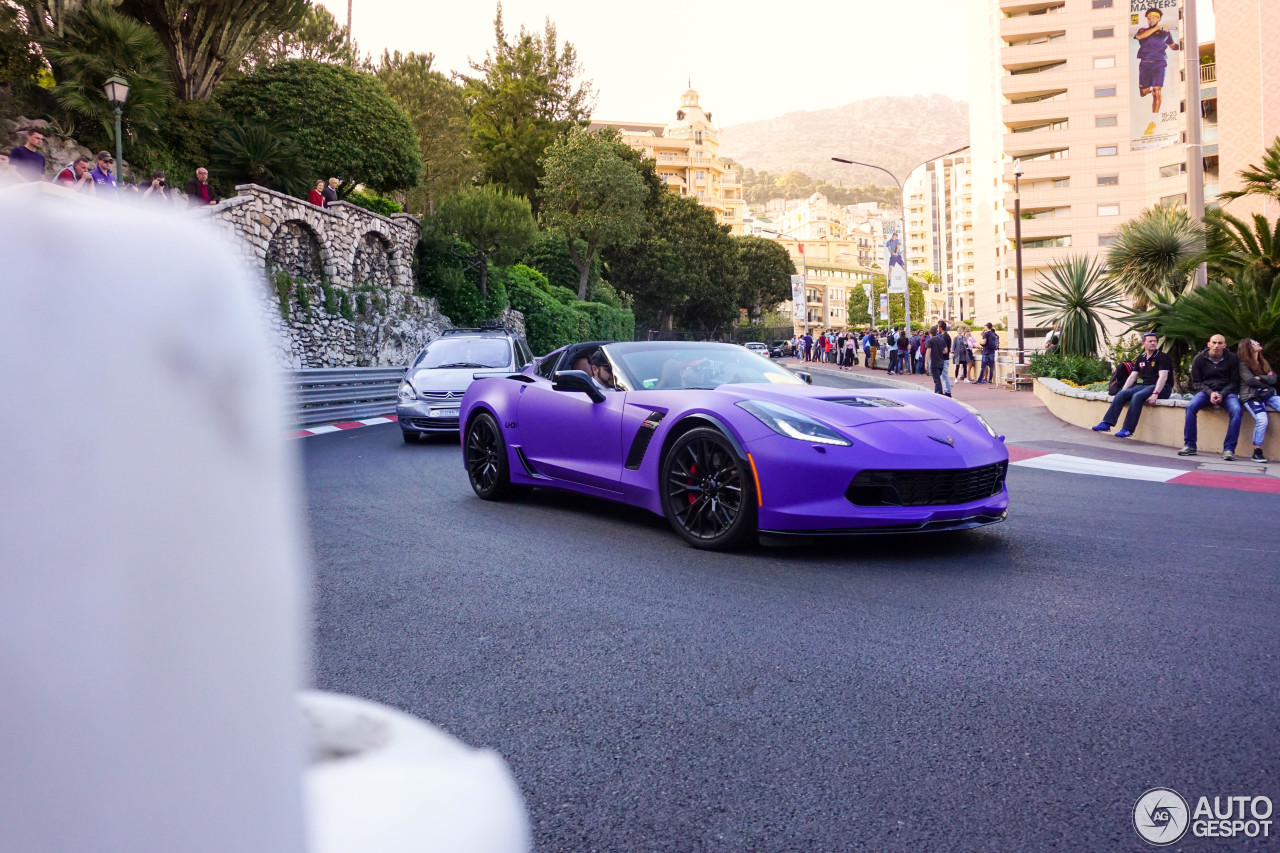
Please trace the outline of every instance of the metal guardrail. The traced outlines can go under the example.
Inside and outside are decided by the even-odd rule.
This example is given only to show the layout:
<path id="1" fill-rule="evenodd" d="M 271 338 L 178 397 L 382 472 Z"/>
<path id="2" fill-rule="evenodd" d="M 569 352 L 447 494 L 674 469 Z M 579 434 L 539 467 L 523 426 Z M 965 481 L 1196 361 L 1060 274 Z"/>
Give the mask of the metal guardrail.
<path id="1" fill-rule="evenodd" d="M 327 368 L 294 370 L 289 373 L 294 396 L 293 417 L 295 425 L 302 426 L 380 416 L 394 411 L 397 400 L 397 389 L 405 371 L 405 367 L 375 367 L 371 368 Z"/>

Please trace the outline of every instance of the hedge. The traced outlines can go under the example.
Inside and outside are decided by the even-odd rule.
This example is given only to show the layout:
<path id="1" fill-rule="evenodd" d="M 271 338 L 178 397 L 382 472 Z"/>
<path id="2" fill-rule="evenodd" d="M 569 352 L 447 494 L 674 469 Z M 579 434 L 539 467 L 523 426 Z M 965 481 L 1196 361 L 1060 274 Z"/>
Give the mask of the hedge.
<path id="1" fill-rule="evenodd" d="M 586 340 L 631 340 L 634 335 L 634 316 L 631 311 L 591 302 L 578 302 L 570 290 L 549 284 L 544 274 L 524 265 L 517 265 L 507 270 L 504 276 L 507 293 L 512 308 L 521 312 L 525 319 L 527 342 L 534 352 L 541 355 L 568 344 Z"/>

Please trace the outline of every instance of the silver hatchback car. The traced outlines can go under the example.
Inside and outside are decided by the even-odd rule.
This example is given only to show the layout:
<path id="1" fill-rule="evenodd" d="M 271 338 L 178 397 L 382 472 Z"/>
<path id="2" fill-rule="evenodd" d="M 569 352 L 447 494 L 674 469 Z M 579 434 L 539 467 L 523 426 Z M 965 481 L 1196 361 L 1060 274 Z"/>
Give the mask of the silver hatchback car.
<path id="1" fill-rule="evenodd" d="M 525 341 L 512 331 L 504 329 L 450 329 L 425 347 L 408 367 L 399 387 L 396 412 L 405 442 L 416 443 L 424 436 L 435 434 L 459 434 L 459 406 L 464 393 L 477 372 L 518 372 L 535 359 Z"/>

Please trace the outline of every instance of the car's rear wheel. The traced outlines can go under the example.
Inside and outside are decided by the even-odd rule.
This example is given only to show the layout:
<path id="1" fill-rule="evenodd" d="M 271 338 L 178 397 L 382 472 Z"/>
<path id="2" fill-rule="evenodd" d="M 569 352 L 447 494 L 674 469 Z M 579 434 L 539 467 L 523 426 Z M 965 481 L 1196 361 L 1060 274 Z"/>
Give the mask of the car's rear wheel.
<path id="1" fill-rule="evenodd" d="M 474 417 L 468 426 L 464 446 L 464 459 L 470 483 L 477 496 L 486 500 L 500 500 L 512 495 L 506 446 L 498 424 L 490 414 L 483 412 Z"/>
<path id="2" fill-rule="evenodd" d="M 756 497 L 751 473 L 725 436 L 715 428 L 699 427 L 680 435 L 670 446 L 663 460 L 660 487 L 665 515 L 675 531 L 694 547 L 712 550 L 730 549 L 744 544 L 756 531 Z"/>

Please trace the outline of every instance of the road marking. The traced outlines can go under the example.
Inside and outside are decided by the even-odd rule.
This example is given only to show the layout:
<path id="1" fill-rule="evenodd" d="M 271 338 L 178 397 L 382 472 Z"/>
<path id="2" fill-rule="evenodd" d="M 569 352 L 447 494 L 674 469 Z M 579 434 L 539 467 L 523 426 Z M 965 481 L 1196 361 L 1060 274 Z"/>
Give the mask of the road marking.
<path id="1" fill-rule="evenodd" d="M 382 416 L 363 419 L 355 421 L 346 421 L 294 430 L 287 434 L 286 438 L 295 439 L 359 428 L 364 426 L 377 425 L 397 422 L 398 418 L 394 413 Z"/>
<path id="2" fill-rule="evenodd" d="M 1054 453 L 1013 461 L 1013 465 L 1072 473 L 1123 478 L 1156 482 L 1167 482 L 1180 475 L 1188 473 L 1181 469 L 1175 469 L 1119 463 Z"/>

